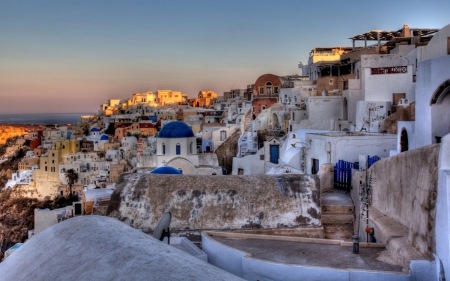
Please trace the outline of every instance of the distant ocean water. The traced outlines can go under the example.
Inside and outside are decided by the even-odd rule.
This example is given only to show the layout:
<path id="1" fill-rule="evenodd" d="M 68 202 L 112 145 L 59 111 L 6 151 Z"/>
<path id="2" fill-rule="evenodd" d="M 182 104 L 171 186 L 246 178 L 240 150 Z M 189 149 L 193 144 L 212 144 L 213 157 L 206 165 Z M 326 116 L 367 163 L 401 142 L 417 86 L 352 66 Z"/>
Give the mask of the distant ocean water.
<path id="1" fill-rule="evenodd" d="M 46 113 L 44 114 L 0 114 L 0 123 L 19 124 L 74 124 L 81 121 L 81 115 L 93 115 L 93 113 Z"/>

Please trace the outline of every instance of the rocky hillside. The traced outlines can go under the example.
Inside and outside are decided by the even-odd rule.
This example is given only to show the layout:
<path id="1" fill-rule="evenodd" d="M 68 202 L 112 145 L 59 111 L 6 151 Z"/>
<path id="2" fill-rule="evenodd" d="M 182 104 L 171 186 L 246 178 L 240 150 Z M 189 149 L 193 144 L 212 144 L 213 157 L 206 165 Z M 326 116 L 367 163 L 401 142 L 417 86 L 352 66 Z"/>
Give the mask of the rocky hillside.
<path id="1" fill-rule="evenodd" d="M 24 127 L 16 127 L 5 125 L 1 125 L 0 128 L 0 145 L 2 145 L 6 144 L 7 140 L 12 138 L 25 135 L 28 132 L 26 128 Z"/>
<path id="2" fill-rule="evenodd" d="M 34 227 L 34 209 L 37 208 L 45 209 L 46 208 L 53 209 L 54 205 L 54 202 L 50 200 L 44 201 L 23 197 L 21 196 L 19 188 L 0 192 L 0 261 L 2 260 L 5 251 L 15 244 L 23 241 L 28 238 L 28 230 L 33 229 Z"/>
<path id="3" fill-rule="evenodd" d="M 44 125 L 40 125 L 18 124 L 0 124 L 0 145 L 5 145 L 8 139 L 11 139 L 17 137 L 26 135 L 29 132 L 36 131 L 45 128 L 45 126 Z"/>

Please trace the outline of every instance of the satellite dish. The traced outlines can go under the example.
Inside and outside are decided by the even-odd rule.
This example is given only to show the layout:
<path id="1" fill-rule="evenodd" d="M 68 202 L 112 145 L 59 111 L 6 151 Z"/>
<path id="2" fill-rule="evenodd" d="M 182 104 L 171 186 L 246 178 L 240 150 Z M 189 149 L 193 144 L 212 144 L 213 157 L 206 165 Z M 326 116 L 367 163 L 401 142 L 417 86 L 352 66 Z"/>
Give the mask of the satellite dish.
<path id="1" fill-rule="evenodd" d="M 160 239 L 158 240 L 163 241 L 164 237 L 168 237 L 168 244 L 170 244 L 170 230 L 169 226 L 171 221 L 171 213 L 169 212 L 165 212 L 158 222 L 156 227 L 153 233 L 153 238 Z"/>

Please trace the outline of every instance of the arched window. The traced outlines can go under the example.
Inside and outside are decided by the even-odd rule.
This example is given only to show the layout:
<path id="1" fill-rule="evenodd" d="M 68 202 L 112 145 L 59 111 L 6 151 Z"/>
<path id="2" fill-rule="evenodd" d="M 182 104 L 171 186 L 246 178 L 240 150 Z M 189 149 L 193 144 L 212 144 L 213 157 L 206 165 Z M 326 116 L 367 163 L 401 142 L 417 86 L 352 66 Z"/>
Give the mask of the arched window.
<path id="1" fill-rule="evenodd" d="M 165 155 L 166 153 L 166 148 L 165 143 L 162 143 L 162 154 Z"/>
<path id="2" fill-rule="evenodd" d="M 176 155 L 180 155 L 181 153 L 181 147 L 180 143 L 177 143 L 176 146 Z"/>
<path id="3" fill-rule="evenodd" d="M 401 152 L 408 151 L 409 147 L 408 142 L 408 136 L 407 132 L 405 128 L 402 128 L 400 141 L 401 151 Z"/>
<path id="4" fill-rule="evenodd" d="M 267 95 L 271 95 L 272 93 L 272 84 L 271 82 L 267 82 L 266 85 L 266 93 Z"/>

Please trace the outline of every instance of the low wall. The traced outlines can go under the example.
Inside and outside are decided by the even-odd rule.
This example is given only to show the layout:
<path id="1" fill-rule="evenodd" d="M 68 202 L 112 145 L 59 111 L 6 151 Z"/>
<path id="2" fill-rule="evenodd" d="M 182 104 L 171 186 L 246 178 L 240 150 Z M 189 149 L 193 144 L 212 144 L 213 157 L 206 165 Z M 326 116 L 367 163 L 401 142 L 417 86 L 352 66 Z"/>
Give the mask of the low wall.
<path id="1" fill-rule="evenodd" d="M 350 281 L 363 280 L 367 281 L 390 280 L 395 281 L 426 280 L 428 279 L 423 277 L 429 277 L 433 280 L 432 274 L 430 274 L 434 269 L 434 262 L 424 261 L 411 261 L 410 270 L 409 274 L 376 271 L 370 270 L 344 269 L 338 269 L 327 267 L 295 265 L 283 263 L 279 263 L 253 258 L 251 254 L 246 252 L 241 251 L 218 242 L 208 235 L 208 232 L 202 232 L 202 240 L 203 250 L 208 256 L 208 262 L 215 266 L 248 280 L 300 280 L 315 280 Z"/>
<path id="2" fill-rule="evenodd" d="M 440 146 L 436 144 L 405 152 L 377 161 L 368 171 L 368 176 L 372 176 L 374 183 L 372 187 L 372 203 L 370 207 L 375 209 L 373 214 L 369 213 L 371 220 L 384 215 L 387 217 L 382 220 L 389 220 L 397 231 L 403 232 L 399 228 L 404 228 L 409 243 L 415 248 L 426 258 L 431 259 L 436 250 L 434 228 L 435 230 L 438 165 L 438 159 Z M 359 193 L 360 171 L 352 170 L 352 185 L 351 196 L 355 204 L 355 209 L 359 209 L 360 202 Z M 360 234 L 364 233 L 365 217 L 360 220 Z M 383 241 L 388 237 L 376 237 L 381 235 L 380 231 L 376 231 L 374 236 Z"/>
<path id="3" fill-rule="evenodd" d="M 163 175 L 138 173 L 121 175 L 117 183 L 108 208 L 107 214 L 115 217 L 137 228 L 152 230 L 164 212 L 172 212 L 171 229 L 183 231 L 188 230 L 219 229 L 246 229 L 292 227 L 303 227 L 308 228 L 321 227 L 319 180 L 317 175 L 289 175 L 229 176 Z"/>
<path id="4" fill-rule="evenodd" d="M 427 258 L 432 258 L 432 253 L 435 253 L 435 238 L 434 231 L 435 225 L 438 166 L 438 159 L 440 146 L 436 144 L 417 149 L 404 152 L 389 158 L 383 159 L 375 163 L 368 171 L 374 179 L 372 198 L 372 207 L 377 209 L 382 213 L 398 221 L 409 228 L 408 239 L 410 243 L 422 254 Z"/>

